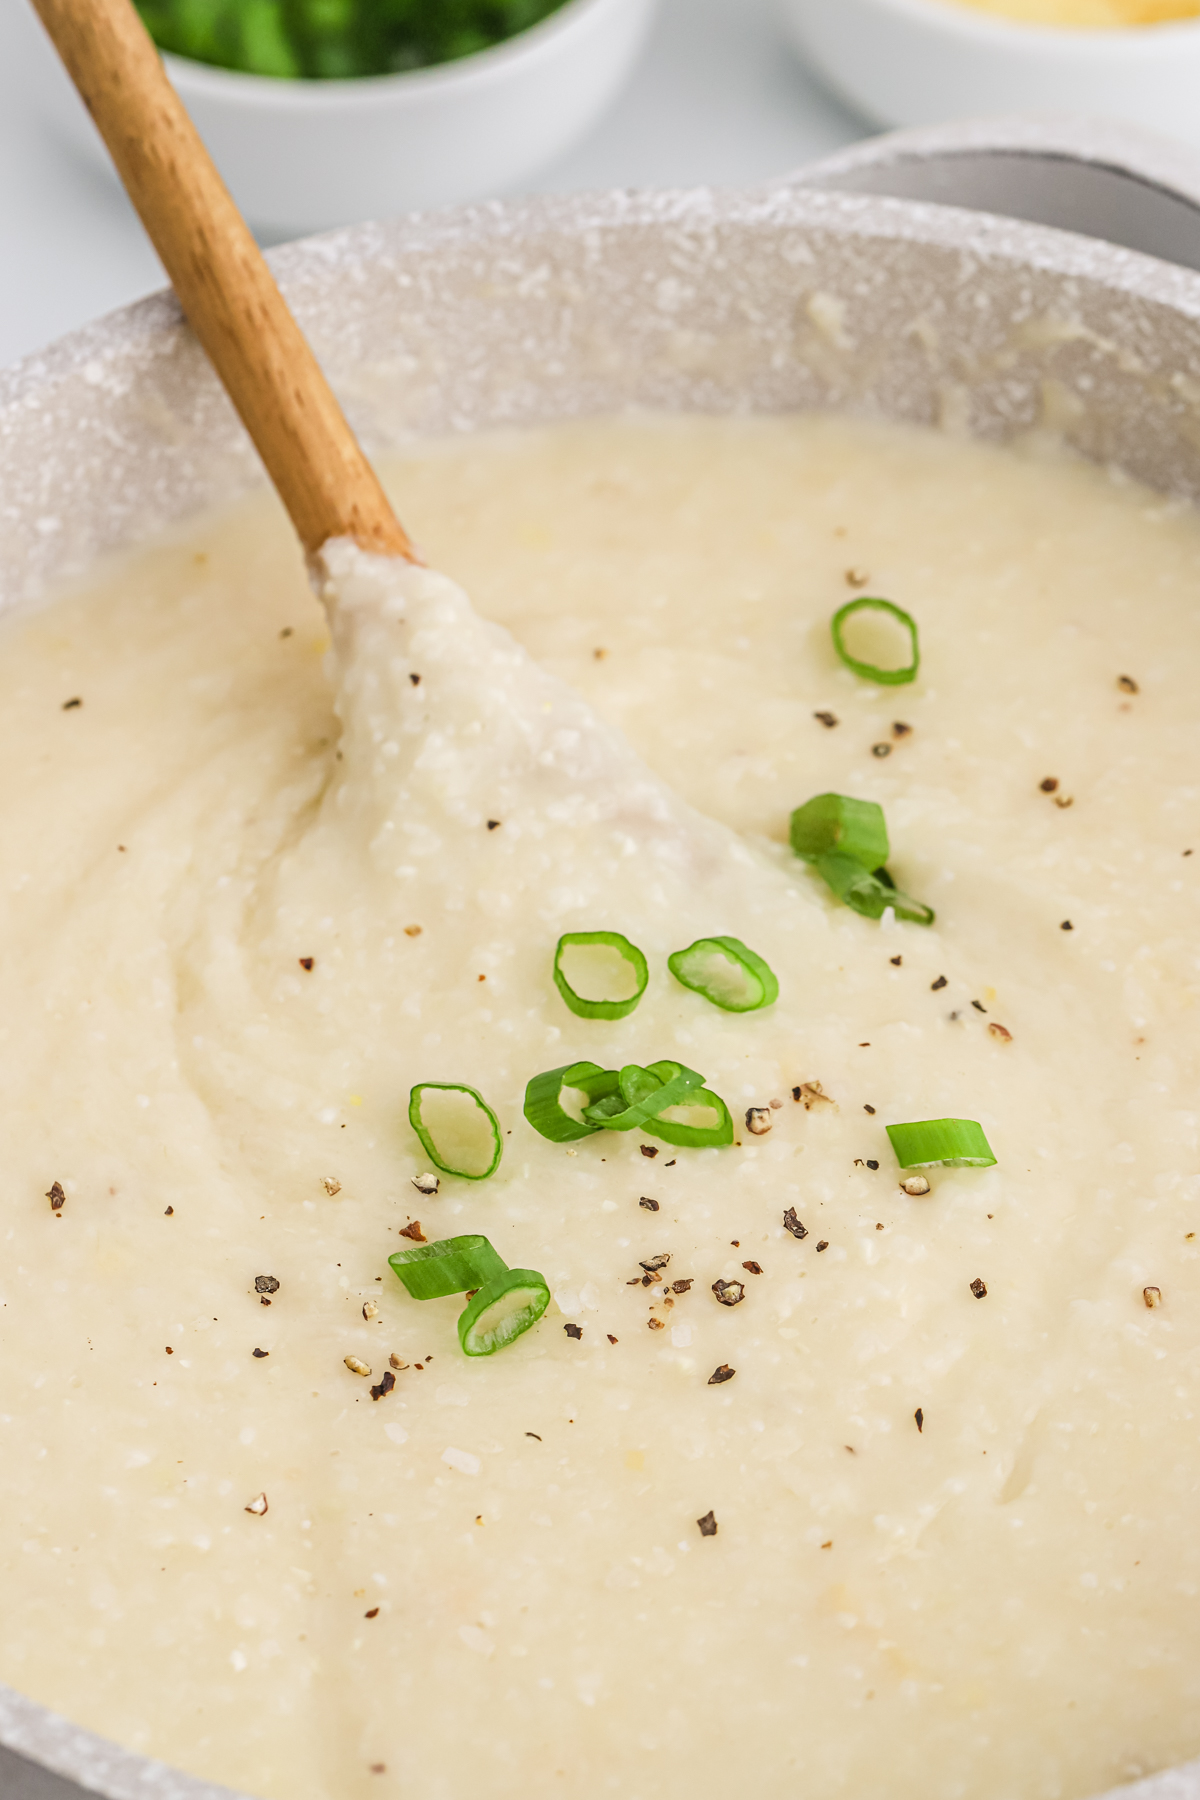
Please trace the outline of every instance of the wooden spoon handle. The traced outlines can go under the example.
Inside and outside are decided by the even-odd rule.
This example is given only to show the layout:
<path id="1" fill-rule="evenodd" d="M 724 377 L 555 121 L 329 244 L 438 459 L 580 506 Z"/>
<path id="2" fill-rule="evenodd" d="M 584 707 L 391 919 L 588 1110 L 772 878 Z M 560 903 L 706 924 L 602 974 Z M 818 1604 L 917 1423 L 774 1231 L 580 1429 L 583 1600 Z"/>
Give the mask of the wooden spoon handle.
<path id="1" fill-rule="evenodd" d="M 220 376 L 310 557 L 332 537 L 348 536 L 370 551 L 413 559 L 413 548 L 174 88 L 131 0 L 32 0 L 113 157 L 119 174 L 163 263 L 189 321 Z"/>

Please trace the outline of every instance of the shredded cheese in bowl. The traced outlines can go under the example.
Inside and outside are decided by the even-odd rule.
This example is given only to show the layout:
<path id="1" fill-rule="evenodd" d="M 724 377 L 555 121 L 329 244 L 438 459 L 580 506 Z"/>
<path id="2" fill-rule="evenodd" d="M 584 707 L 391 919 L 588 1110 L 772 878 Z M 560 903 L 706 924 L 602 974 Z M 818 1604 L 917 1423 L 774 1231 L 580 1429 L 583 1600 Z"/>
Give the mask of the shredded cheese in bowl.
<path id="1" fill-rule="evenodd" d="M 958 4 L 1023 23 L 1050 27 L 1100 30 L 1148 26 L 1192 19 L 1200 16 L 1200 0 L 957 0 Z"/>

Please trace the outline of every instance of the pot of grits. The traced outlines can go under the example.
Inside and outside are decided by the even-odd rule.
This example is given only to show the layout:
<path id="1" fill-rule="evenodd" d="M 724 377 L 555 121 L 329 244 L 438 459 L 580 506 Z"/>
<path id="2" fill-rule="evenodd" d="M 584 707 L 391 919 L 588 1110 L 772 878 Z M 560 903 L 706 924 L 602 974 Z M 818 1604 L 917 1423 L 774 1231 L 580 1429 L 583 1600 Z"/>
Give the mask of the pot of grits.
<path id="1" fill-rule="evenodd" d="M 6 1159 L 0 1287 L 0 1785 L 7 1796 L 291 1800 L 889 1796 L 901 1800 L 1195 1796 L 1199 1747 L 1200 1213 L 1195 1092 L 1200 790 L 1194 752 L 1200 526 L 1200 279 L 1184 268 L 1044 227 L 909 201 L 783 186 L 753 192 L 554 198 L 360 228 L 275 253 L 274 268 L 435 576 L 343 555 L 324 611 L 234 417 L 169 296 L 118 313 L 10 372 L 0 387 Z"/>

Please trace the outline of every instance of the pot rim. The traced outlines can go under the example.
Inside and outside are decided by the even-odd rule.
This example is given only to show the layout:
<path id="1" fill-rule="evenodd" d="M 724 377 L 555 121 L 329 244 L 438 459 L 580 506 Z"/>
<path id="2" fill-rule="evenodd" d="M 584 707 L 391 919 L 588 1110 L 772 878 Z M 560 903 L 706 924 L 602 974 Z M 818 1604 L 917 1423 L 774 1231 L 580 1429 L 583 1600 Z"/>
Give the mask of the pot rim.
<path id="1" fill-rule="evenodd" d="M 1092 280 L 1122 294 L 1172 308 L 1190 319 L 1200 319 L 1200 275 L 1176 264 L 1075 232 L 940 203 L 823 189 L 808 182 L 862 154 L 857 146 L 780 180 L 750 187 L 593 191 L 484 202 L 341 227 L 269 249 L 265 255 L 303 326 L 314 303 L 338 280 L 354 284 L 365 265 L 407 254 L 428 256 L 469 243 L 515 243 L 549 230 L 573 233 L 643 228 L 699 228 L 727 223 L 783 228 L 814 227 L 847 236 L 930 244 L 1059 275 Z M 174 295 L 166 286 L 86 324 L 0 370 L 0 423 L 38 403 L 37 394 L 97 362 L 139 361 L 170 350 L 169 339 L 187 330 Z M 932 137 L 940 127 L 871 139 L 872 146 Z M 1000 145 L 985 126 L 963 131 L 983 130 L 988 146 Z M 1106 156 L 1086 157 L 1076 151 L 1078 159 L 1103 164 Z"/>
<path id="2" fill-rule="evenodd" d="M 1068 231 L 944 204 L 809 187 L 794 177 L 752 188 L 600 191 L 482 203 L 340 228 L 270 250 L 267 257 L 303 329 L 320 338 L 322 312 L 334 292 L 344 290 L 350 303 L 375 269 L 394 270 L 404 259 L 432 270 L 437 258 L 467 251 L 500 254 L 552 234 L 601 242 L 646 231 L 705 233 L 729 225 L 770 232 L 811 229 L 852 241 L 922 245 L 956 251 L 996 268 L 1015 267 L 1101 285 L 1114 295 L 1169 308 L 1187 321 L 1200 320 L 1200 274 L 1151 256 Z M 172 292 L 163 289 L 72 332 L 0 373 L 0 458 L 7 435 L 19 433 L 30 412 L 48 413 L 82 383 L 104 393 L 124 393 L 165 359 L 199 354 Z M 59 553 L 61 519 L 51 515 L 37 521 L 45 537 L 30 557 L 31 574 L 13 587 L 0 562 L 0 604 L 34 598 L 45 586 L 81 573 L 81 565 Z M 246 442 L 231 463 L 228 498 L 262 483 L 262 471 Z M 28 511 L 46 486 L 35 471 L 20 470 L 16 478 L 23 486 L 7 509 L 11 518 Z M 150 516 L 145 529 L 156 532 L 188 515 L 164 500 L 162 512 Z M 114 513 L 107 535 L 91 556 L 129 542 Z M 64 509 L 70 515 L 72 470 L 66 470 Z M 374 450 L 369 429 L 364 435 L 369 454 Z"/>

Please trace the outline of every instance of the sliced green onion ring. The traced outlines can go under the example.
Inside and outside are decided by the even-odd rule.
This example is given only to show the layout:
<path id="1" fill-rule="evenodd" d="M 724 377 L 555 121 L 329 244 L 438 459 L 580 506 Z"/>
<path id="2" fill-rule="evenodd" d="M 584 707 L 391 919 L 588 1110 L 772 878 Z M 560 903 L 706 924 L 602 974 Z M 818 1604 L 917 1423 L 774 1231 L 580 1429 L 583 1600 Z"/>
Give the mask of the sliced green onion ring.
<path id="1" fill-rule="evenodd" d="M 568 1008 L 580 1018 L 610 1020 L 625 1018 L 634 1011 L 647 987 L 649 971 L 645 955 L 621 933 L 605 931 L 567 933 L 558 940 L 553 967 L 554 981 Z M 613 998 L 589 998 L 578 992 L 568 979 L 563 967 L 564 958 L 572 951 L 595 949 L 613 952 L 617 961 L 614 970 L 612 955 L 607 960 L 609 967 L 607 971 L 588 970 L 589 976 L 598 975 L 603 986 L 605 974 L 618 976 L 615 985 L 633 990 Z"/>
<path id="2" fill-rule="evenodd" d="M 932 925 L 936 916 L 933 909 L 909 896 L 898 889 L 886 869 L 869 870 L 850 856 L 836 852 L 818 858 L 815 867 L 839 900 L 865 917 L 879 920 L 887 908 L 892 908 L 897 918 L 927 926 Z"/>
<path id="3" fill-rule="evenodd" d="M 778 981 L 768 964 L 740 940 L 730 935 L 702 939 L 668 957 L 668 967 L 679 982 L 725 1012 L 746 1013 L 770 1006 L 778 997 Z"/>
<path id="4" fill-rule="evenodd" d="M 703 1086 L 703 1076 L 675 1061 L 665 1060 L 644 1067 L 630 1064 L 618 1071 L 603 1071 L 590 1061 L 566 1066 L 533 1078 L 526 1091 L 525 1117 L 540 1134 L 555 1142 L 568 1142 L 600 1130 L 638 1130 L 681 1147 L 711 1147 L 733 1142 L 733 1122 L 722 1099 Z M 586 1102 L 577 1118 L 569 1109 L 582 1101 Z"/>
<path id="5" fill-rule="evenodd" d="M 539 1134 L 553 1142 L 564 1143 L 576 1141 L 601 1129 L 600 1125 L 584 1120 L 582 1108 L 620 1091 L 617 1071 L 605 1071 L 593 1062 L 582 1061 L 535 1076 L 527 1085 L 523 1111 L 527 1120 Z"/>
<path id="6" fill-rule="evenodd" d="M 669 1074 L 664 1075 L 653 1069 L 639 1065 L 630 1064 L 622 1067 L 618 1074 L 619 1091 L 627 1107 L 637 1106 L 659 1092 L 667 1081 L 682 1073 L 682 1065 L 673 1066 Z M 697 1085 L 702 1078 L 698 1077 Z"/>
<path id="7" fill-rule="evenodd" d="M 890 850 L 887 828 L 882 808 L 876 803 L 832 793 L 817 796 L 792 812 L 790 822 L 790 842 L 795 853 L 806 861 L 815 862 L 825 855 L 836 853 L 848 856 L 867 869 L 874 869 L 887 862 Z"/>
<path id="8" fill-rule="evenodd" d="M 478 1234 L 453 1237 L 400 1251 L 389 1258 L 389 1265 L 414 1300 L 427 1300 L 484 1288 L 500 1280 L 506 1272 L 506 1266 L 487 1238 Z"/>
<path id="9" fill-rule="evenodd" d="M 493 1174 L 502 1159 L 503 1141 L 498 1119 L 479 1092 L 463 1083 L 419 1083 L 410 1092 L 409 1120 L 428 1156 L 443 1172 L 472 1180 L 484 1180 Z M 465 1096 L 471 1107 L 438 1098 L 438 1096 Z"/>
<path id="10" fill-rule="evenodd" d="M 674 1061 L 658 1061 L 639 1071 L 638 1076 L 657 1078 L 664 1086 L 654 1094 L 655 1110 L 643 1118 L 640 1128 L 647 1134 L 680 1147 L 716 1147 L 733 1142 L 732 1119 L 722 1099 L 702 1085 L 692 1085 L 681 1096 L 668 1102 L 664 1096 L 667 1086 L 674 1094 L 681 1079 L 700 1082 L 695 1072 Z M 626 1084 L 631 1071 L 621 1070 L 622 1084 Z M 630 1092 L 634 1083 L 629 1081 Z"/>
<path id="11" fill-rule="evenodd" d="M 674 1146 L 689 1148 L 721 1147 L 733 1143 L 733 1122 L 725 1101 L 705 1086 L 690 1092 L 667 1113 L 658 1114 L 644 1126 L 646 1133 Z"/>
<path id="12" fill-rule="evenodd" d="M 850 601 L 836 611 L 831 622 L 832 639 L 835 650 L 842 663 L 859 677 L 885 685 L 905 685 L 915 680 L 920 666 L 920 654 L 918 628 L 912 616 L 903 609 L 886 599 L 863 596 Z M 882 612 L 896 619 L 909 633 L 912 660 L 905 667 L 888 669 L 862 661 L 852 655 L 844 642 L 844 625 L 851 617 L 863 611 Z"/>
<path id="13" fill-rule="evenodd" d="M 626 1131 L 641 1128 L 653 1133 L 653 1121 L 667 1108 L 682 1103 L 692 1091 L 702 1088 L 704 1079 L 702 1075 L 677 1063 L 660 1063 L 644 1068 L 639 1065 L 627 1065 L 619 1073 L 619 1095 L 609 1095 L 583 1110 L 584 1119 L 609 1130 Z"/>
<path id="14" fill-rule="evenodd" d="M 958 1167 L 987 1167 L 996 1164 L 996 1159 L 980 1125 L 976 1121 L 957 1119 L 941 1119 L 886 1126 L 887 1133 L 901 1168 Z"/>
<path id="15" fill-rule="evenodd" d="M 509 1269 L 475 1294 L 458 1320 L 459 1341 L 465 1354 L 474 1357 L 490 1355 L 510 1344 L 539 1320 L 549 1304 L 550 1294 L 545 1278 L 537 1270 Z"/>

